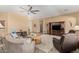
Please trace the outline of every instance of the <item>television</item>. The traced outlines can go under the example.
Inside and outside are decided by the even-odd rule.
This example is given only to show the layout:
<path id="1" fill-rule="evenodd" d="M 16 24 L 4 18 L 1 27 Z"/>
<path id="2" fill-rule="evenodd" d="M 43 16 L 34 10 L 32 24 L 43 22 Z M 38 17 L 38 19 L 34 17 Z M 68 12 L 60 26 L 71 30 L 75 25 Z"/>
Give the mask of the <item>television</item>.
<path id="1" fill-rule="evenodd" d="M 52 30 L 61 30 L 61 25 L 52 25 Z"/>

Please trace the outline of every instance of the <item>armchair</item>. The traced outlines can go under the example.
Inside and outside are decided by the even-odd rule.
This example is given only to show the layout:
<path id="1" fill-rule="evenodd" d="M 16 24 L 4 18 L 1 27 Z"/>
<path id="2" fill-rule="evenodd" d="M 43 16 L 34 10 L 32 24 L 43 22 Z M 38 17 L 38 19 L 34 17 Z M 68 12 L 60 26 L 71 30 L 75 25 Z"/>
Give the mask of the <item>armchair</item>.
<path id="1" fill-rule="evenodd" d="M 73 51 L 76 50 L 76 49 L 78 45 L 78 41 L 76 39 L 75 41 L 76 37 L 75 38 L 73 36 L 70 37 L 74 38 L 74 39 L 75 40 L 70 40 L 72 39 L 68 37 L 67 39 L 67 37 L 63 37 L 62 39 L 62 36 L 60 40 L 55 38 L 53 38 L 53 44 L 54 46 L 59 52 L 64 53 L 68 53 Z"/>

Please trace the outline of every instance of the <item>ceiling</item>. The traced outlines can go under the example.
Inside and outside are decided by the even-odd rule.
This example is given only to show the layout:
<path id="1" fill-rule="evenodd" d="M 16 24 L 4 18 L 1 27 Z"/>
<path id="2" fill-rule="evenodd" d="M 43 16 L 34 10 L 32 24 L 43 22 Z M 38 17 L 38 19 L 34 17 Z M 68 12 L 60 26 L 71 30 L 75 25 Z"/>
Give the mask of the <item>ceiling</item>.
<path id="1" fill-rule="evenodd" d="M 36 14 L 35 14 L 30 13 L 29 17 L 30 16 L 34 18 L 42 18 L 46 17 L 55 16 L 62 15 L 67 13 L 78 12 L 79 10 L 79 5 L 32 5 L 33 9 L 39 10 L 41 11 Z M 0 5 L 0 12 L 17 12 L 24 15 L 27 15 L 27 12 L 22 12 L 20 11 L 25 11 L 19 7 L 23 7 L 27 9 L 28 8 L 27 5 Z"/>

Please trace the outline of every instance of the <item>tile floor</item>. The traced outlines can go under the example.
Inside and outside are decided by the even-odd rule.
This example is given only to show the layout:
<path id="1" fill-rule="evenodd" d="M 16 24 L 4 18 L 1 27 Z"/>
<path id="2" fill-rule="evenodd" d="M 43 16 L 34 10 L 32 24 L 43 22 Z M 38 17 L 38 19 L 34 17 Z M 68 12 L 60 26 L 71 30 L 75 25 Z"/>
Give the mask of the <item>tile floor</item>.
<path id="1" fill-rule="evenodd" d="M 45 52 L 40 50 L 36 48 L 35 49 L 34 53 L 45 53 Z M 52 48 L 49 52 L 50 53 L 59 53 L 56 49 L 54 52 Z M 78 50 L 71 52 L 74 53 L 79 53 L 79 49 L 76 49 Z M 5 52 L 1 50 L 0 49 L 0 53 L 12 53 L 10 52 Z M 19 51 L 18 53 L 20 53 Z"/>

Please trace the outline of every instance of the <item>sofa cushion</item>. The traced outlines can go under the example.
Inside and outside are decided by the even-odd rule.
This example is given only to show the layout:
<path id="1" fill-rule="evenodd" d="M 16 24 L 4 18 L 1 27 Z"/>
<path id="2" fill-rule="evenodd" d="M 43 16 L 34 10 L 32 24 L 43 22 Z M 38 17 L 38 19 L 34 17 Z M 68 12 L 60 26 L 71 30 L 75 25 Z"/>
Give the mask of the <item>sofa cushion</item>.
<path id="1" fill-rule="evenodd" d="M 41 43 L 46 44 L 53 46 L 52 42 L 53 38 L 52 36 L 45 34 L 47 35 L 41 35 Z"/>
<path id="2" fill-rule="evenodd" d="M 26 41 L 26 43 L 31 44 L 32 40 L 31 38 L 27 38 Z"/>
<path id="3" fill-rule="evenodd" d="M 11 32 L 11 36 L 14 38 L 12 39 L 15 39 L 19 36 L 15 33 L 17 32 L 13 32 L 12 34 Z"/>

